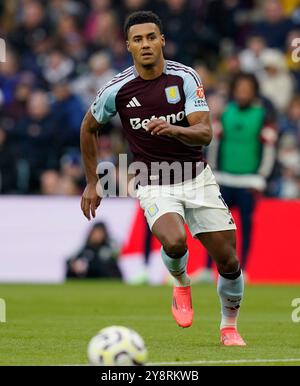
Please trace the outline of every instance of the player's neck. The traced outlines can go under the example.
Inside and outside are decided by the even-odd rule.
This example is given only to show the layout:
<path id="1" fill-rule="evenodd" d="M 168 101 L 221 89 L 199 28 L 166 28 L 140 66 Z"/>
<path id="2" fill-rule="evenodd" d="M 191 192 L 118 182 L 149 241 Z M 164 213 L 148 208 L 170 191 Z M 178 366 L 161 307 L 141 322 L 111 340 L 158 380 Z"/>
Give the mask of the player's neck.
<path id="1" fill-rule="evenodd" d="M 145 80 L 152 80 L 157 78 L 163 73 L 165 64 L 165 62 L 163 58 L 162 60 L 160 60 L 158 64 L 154 64 L 153 66 L 143 66 L 139 64 L 135 63 L 135 66 L 136 70 L 141 78 Z"/>

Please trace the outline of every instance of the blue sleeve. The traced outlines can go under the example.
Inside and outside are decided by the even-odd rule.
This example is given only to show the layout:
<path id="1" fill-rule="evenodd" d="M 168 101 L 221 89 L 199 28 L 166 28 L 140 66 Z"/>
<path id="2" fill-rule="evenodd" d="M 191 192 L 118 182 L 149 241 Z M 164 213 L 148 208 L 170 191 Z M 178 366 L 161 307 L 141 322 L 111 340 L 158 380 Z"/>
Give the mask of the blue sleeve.
<path id="1" fill-rule="evenodd" d="M 103 87 L 98 93 L 91 107 L 91 112 L 94 117 L 98 123 L 103 124 L 107 123 L 112 117 L 116 115 L 116 110 L 115 95 L 114 90 L 110 87 Z"/>
<path id="2" fill-rule="evenodd" d="M 202 111 L 209 112 L 209 108 L 206 99 L 203 86 L 199 76 L 192 68 L 190 73 L 186 74 L 184 81 L 184 89 L 186 100 L 185 106 L 185 110 L 186 116 L 194 112 Z"/>

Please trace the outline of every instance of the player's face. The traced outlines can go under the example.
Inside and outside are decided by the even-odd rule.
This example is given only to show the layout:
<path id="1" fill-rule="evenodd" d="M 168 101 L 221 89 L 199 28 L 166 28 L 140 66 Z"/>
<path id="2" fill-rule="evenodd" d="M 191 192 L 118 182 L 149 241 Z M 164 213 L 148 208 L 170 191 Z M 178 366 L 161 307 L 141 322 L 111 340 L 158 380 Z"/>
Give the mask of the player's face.
<path id="1" fill-rule="evenodd" d="M 242 79 L 237 82 L 233 95 L 234 93 L 234 98 L 238 104 L 238 105 L 242 107 L 246 107 L 250 105 L 252 103 L 256 96 L 255 88 L 252 82 L 246 79 Z"/>
<path id="2" fill-rule="evenodd" d="M 128 32 L 128 36 L 127 45 L 128 51 L 133 55 L 134 62 L 145 67 L 152 66 L 156 65 L 159 61 L 163 59 L 163 54 L 162 50 L 165 45 L 165 41 L 164 37 L 161 33 L 157 25 L 153 23 L 147 23 L 143 24 L 138 24 L 131 27 Z"/>

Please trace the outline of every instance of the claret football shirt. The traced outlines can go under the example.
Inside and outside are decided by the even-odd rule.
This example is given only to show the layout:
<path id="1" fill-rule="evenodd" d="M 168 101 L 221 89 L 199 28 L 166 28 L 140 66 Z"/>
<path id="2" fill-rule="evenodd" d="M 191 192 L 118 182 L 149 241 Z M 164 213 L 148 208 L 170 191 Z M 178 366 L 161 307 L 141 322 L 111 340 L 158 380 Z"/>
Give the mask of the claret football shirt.
<path id="1" fill-rule="evenodd" d="M 116 76 L 99 91 L 95 100 L 91 107 L 91 112 L 98 122 L 104 124 L 118 112 L 135 161 L 144 162 L 149 169 L 152 162 L 161 162 L 166 161 L 170 163 L 177 161 L 181 163 L 188 162 L 198 163 L 203 161 L 201 146 L 189 146 L 174 138 L 152 135 L 144 129 L 150 120 L 157 118 L 165 120 L 172 124 L 184 127 L 189 126 L 186 116 L 197 111 L 209 111 L 201 81 L 197 73 L 191 68 L 179 63 L 171 61 L 165 61 L 164 71 L 158 78 L 151 80 L 145 80 L 140 77 L 134 66 L 127 69 Z"/>

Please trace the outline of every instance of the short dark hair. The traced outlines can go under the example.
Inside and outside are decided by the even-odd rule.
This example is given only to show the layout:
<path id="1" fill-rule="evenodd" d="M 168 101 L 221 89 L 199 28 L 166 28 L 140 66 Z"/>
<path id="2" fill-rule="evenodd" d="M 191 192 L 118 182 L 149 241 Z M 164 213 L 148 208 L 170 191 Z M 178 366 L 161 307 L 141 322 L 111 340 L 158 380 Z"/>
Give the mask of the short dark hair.
<path id="1" fill-rule="evenodd" d="M 158 15 L 150 11 L 137 11 L 128 16 L 128 17 L 125 22 L 124 27 L 124 31 L 126 39 L 128 38 L 128 32 L 130 28 L 134 25 L 148 23 L 153 23 L 157 25 L 160 31 L 160 33 L 163 33 L 163 29 L 162 22 Z"/>
<path id="2" fill-rule="evenodd" d="M 255 75 L 251 73 L 241 72 L 240 72 L 233 78 L 230 86 L 230 94 L 232 98 L 233 96 L 233 94 L 236 88 L 237 84 L 241 81 L 245 80 L 251 83 L 253 87 L 255 94 L 256 97 L 259 96 L 260 88 L 259 83 Z"/>

